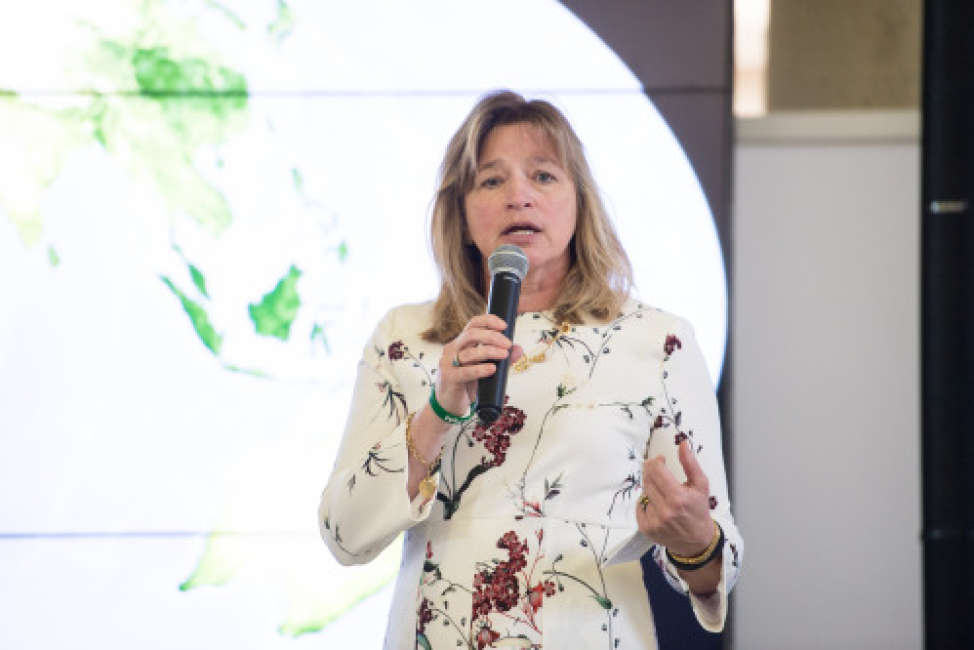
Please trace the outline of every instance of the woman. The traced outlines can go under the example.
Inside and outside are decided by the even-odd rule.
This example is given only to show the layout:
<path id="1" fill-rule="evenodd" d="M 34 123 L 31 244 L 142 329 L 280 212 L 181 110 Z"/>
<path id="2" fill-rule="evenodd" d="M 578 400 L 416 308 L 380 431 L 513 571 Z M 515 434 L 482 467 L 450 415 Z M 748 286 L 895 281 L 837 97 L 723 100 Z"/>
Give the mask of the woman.
<path id="1" fill-rule="evenodd" d="M 502 92 L 486 96 L 477 104 L 448 145 L 433 211 L 431 242 L 443 282 L 436 302 L 394 308 L 379 324 L 361 362 L 349 420 L 336 464 L 321 501 L 318 521 L 326 544 L 344 565 L 368 562 L 405 530 L 404 554 L 386 635 L 385 648 L 656 648 L 654 626 L 638 559 L 649 550 L 673 587 L 687 593 L 700 624 L 710 631 L 723 629 L 727 597 L 739 571 L 741 541 L 730 513 L 713 388 L 690 326 L 683 320 L 629 298 L 630 266 L 599 198 L 579 141 L 562 114 L 549 103 Z M 484 313 L 489 280 L 484 262 L 496 246 L 507 243 L 522 247 L 530 266 L 522 285 L 514 341 L 506 339 L 502 319 Z M 471 417 L 478 380 L 496 371 L 493 362 L 511 356 L 504 413 L 488 427 Z"/>

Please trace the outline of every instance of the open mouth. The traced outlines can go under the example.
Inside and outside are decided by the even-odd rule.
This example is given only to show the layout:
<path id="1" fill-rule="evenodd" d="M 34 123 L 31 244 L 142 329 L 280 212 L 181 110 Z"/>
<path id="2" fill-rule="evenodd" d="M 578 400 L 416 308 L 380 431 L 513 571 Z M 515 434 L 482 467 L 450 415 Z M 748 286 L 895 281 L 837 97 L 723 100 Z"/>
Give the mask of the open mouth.
<path id="1" fill-rule="evenodd" d="M 540 228 L 529 222 L 521 222 L 510 225 L 503 233 L 503 235 L 520 234 L 532 234 L 540 232 Z"/>

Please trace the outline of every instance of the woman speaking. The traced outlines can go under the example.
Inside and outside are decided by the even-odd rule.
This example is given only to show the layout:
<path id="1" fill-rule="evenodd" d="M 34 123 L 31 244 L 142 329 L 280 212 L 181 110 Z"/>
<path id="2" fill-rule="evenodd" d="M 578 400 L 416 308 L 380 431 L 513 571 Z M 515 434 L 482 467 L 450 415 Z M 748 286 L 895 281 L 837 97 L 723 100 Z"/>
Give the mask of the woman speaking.
<path id="1" fill-rule="evenodd" d="M 367 563 L 405 530 L 404 552 L 384 642 L 387 649 L 518 648 L 656 648 L 655 629 L 638 559 L 648 550 L 672 586 L 687 594 L 698 621 L 707 631 L 722 630 L 729 593 L 739 573 L 742 545 L 729 508 L 714 390 L 690 324 L 678 317 L 641 303 L 630 296 L 631 266 L 603 207 L 578 138 L 562 114 L 549 103 L 501 91 L 484 97 L 474 108 L 448 144 L 432 215 L 432 248 L 443 281 L 436 301 L 395 307 L 381 320 L 363 353 L 341 449 L 319 506 L 319 525 L 326 544 L 342 564 Z M 507 322 L 485 310 L 490 284 L 487 258 L 502 244 L 518 246 L 528 258 L 511 341 L 504 334 Z M 478 380 L 493 375 L 502 359 L 509 361 L 506 395 L 498 418 L 486 424 L 475 415 Z"/>

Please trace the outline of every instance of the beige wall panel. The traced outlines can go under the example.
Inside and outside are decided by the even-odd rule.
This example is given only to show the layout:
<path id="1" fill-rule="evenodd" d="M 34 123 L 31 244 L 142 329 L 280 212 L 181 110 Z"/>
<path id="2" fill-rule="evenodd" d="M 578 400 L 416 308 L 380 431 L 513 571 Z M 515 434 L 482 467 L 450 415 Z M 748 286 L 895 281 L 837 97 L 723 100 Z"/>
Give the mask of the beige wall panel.
<path id="1" fill-rule="evenodd" d="M 768 94 L 768 110 L 880 108 L 916 107 L 919 103 L 920 81 L 922 0 L 770 0 Z"/>

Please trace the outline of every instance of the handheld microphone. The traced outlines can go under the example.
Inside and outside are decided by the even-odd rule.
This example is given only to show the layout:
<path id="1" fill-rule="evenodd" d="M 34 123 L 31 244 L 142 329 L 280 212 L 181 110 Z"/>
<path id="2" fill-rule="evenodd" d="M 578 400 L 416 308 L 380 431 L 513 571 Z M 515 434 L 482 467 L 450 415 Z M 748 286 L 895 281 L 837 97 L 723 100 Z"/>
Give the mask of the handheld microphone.
<path id="1" fill-rule="evenodd" d="M 522 281 L 528 269 L 528 258 L 520 247 L 510 244 L 502 244 L 488 257 L 488 270 L 491 278 L 488 302 L 488 313 L 499 316 L 507 324 L 504 335 L 513 342 L 515 323 Z M 480 419 L 484 424 L 490 424 L 498 418 L 503 409 L 510 356 L 496 362 L 496 371 L 491 375 L 478 380 L 477 412 Z"/>

